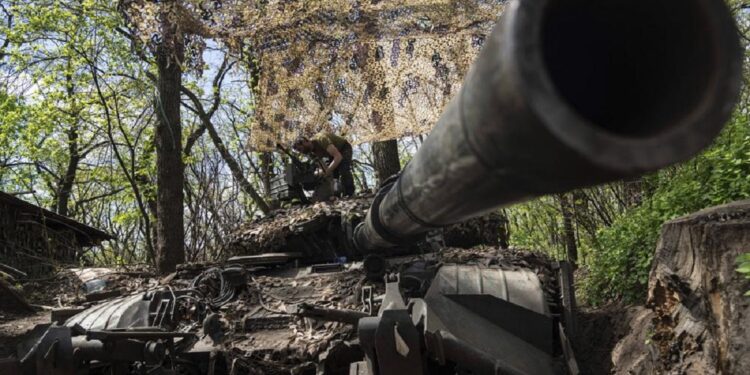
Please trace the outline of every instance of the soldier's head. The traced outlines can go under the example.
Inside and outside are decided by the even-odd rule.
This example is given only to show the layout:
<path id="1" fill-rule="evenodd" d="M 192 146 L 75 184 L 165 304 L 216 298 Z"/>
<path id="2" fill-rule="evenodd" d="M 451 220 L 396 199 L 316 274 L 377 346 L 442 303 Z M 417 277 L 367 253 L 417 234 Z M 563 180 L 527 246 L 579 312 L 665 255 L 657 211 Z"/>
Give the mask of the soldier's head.
<path id="1" fill-rule="evenodd" d="M 312 142 L 309 138 L 302 136 L 296 139 L 293 144 L 293 149 L 298 152 L 305 154 L 308 154 L 312 152 L 314 147 Z"/>

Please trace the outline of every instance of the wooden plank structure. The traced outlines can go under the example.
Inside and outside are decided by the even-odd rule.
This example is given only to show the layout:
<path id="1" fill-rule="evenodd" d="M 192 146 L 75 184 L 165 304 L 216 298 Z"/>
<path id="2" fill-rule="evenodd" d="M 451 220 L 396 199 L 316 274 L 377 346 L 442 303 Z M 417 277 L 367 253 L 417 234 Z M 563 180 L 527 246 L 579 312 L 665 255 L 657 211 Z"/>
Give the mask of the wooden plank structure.
<path id="1" fill-rule="evenodd" d="M 0 192 L 0 262 L 22 270 L 31 276 L 42 275 L 50 270 L 54 264 L 76 262 L 83 248 L 100 245 L 102 241 L 115 239 L 107 233 L 25 201 L 6 193 Z"/>

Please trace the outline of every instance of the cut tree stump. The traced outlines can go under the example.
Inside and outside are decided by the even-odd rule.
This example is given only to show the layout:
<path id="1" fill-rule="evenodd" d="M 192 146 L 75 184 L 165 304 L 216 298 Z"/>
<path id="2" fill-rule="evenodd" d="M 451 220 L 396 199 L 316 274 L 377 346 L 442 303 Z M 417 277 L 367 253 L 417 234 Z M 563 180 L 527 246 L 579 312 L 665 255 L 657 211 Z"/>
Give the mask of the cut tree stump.
<path id="1" fill-rule="evenodd" d="M 649 282 L 647 307 L 654 317 L 646 324 L 636 324 L 632 332 L 621 341 L 614 365 L 615 373 L 640 373 L 711 374 L 750 374 L 750 304 L 750 298 L 743 295 L 750 287 L 750 282 L 736 271 L 738 255 L 750 251 L 750 199 L 708 209 L 668 222 L 663 226 L 660 240 L 657 246 Z M 644 346 L 643 337 L 650 337 Z M 635 355 L 639 351 L 647 355 Z"/>

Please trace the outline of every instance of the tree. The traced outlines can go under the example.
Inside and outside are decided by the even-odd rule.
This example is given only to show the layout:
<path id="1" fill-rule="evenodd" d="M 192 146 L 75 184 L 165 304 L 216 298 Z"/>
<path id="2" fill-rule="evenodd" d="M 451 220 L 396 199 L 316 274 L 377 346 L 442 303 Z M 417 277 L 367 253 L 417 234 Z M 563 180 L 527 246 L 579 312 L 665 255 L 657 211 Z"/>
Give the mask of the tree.
<path id="1" fill-rule="evenodd" d="M 157 271 L 162 274 L 173 272 L 178 264 L 184 262 L 185 257 L 184 242 L 184 168 L 182 157 L 182 137 L 180 92 L 182 87 L 182 64 L 184 60 L 184 39 L 177 26 L 170 21 L 175 1 L 164 1 L 160 16 L 162 40 L 157 46 L 155 53 L 157 69 L 157 88 L 158 94 L 154 104 L 157 117 L 155 138 L 157 161 Z"/>
<path id="2" fill-rule="evenodd" d="M 252 133 L 245 126 L 254 112 L 246 91 L 224 91 L 221 104 L 208 129 L 192 111 L 177 112 L 182 106 L 179 88 L 185 85 L 200 95 L 201 73 L 206 67 L 201 61 L 201 41 L 189 30 L 177 28 L 187 34 L 184 38 L 172 30 L 172 42 L 161 27 L 139 28 L 123 9 L 137 4 L 149 8 L 144 12 L 141 7 L 129 14 L 148 15 L 149 20 L 158 21 L 160 12 L 170 12 L 174 3 L 128 2 L 115 3 L 103 0 L 18 1 L 0 1 L 0 190 L 20 194 L 20 198 L 46 206 L 115 235 L 119 239 L 82 254 L 82 261 L 105 265 L 149 262 L 156 266 L 157 254 L 168 255 L 159 239 L 161 233 L 180 234 L 184 226 L 183 239 L 175 241 L 191 259 L 213 260 L 221 254 L 221 242 L 240 223 L 260 211 L 247 191 L 260 188 L 260 181 L 273 171 L 272 159 L 265 163 L 243 147 Z M 160 219 L 176 229 L 158 226 L 160 192 L 163 199 L 164 183 L 158 193 L 157 180 L 171 182 L 173 191 L 191 196 L 184 201 L 168 198 L 174 209 Z M 158 168 L 169 154 L 179 164 L 178 149 L 187 165 L 183 173 L 184 183 L 176 182 L 169 173 L 183 168 Z M 178 132 L 184 128 L 192 131 L 181 148 Z M 235 182 L 236 171 L 252 171 Z M 179 17 L 160 20 L 170 22 L 181 22 Z M 165 88 L 176 88 L 171 95 Z M 201 139 L 206 132 L 211 138 Z M 206 112 L 212 104 L 204 104 Z"/>
<path id="3" fill-rule="evenodd" d="M 50 206 L 61 215 L 69 215 L 74 192 L 74 186 L 82 164 L 91 153 L 106 145 L 99 130 L 94 124 L 90 108 L 91 100 L 86 88 L 89 79 L 86 61 L 95 53 L 96 47 L 91 39 L 100 29 L 91 19 L 102 20 L 97 14 L 93 3 L 66 2 L 53 7 L 40 7 L 37 3 L 20 1 L 11 3 L 11 7 L 0 7 L 7 16 L 7 35 L 0 54 L 10 54 L 12 63 L 11 73 L 17 77 L 28 77 L 36 86 L 35 92 L 29 96 L 29 104 L 25 124 L 32 132 L 23 132 L 23 149 L 18 161 L 33 167 L 51 191 L 52 199 Z M 11 20 L 23 20 L 15 25 Z"/>
<path id="4" fill-rule="evenodd" d="M 397 139 L 385 141 L 373 142 L 372 148 L 374 163 L 374 167 L 377 175 L 378 183 L 382 184 L 385 180 L 399 172 L 401 168 L 400 163 Z"/>
<path id="5" fill-rule="evenodd" d="M 143 110 L 152 91 L 143 73 L 148 65 L 132 57 L 128 39 L 115 30 L 123 23 L 115 3 L 103 0 L 23 1 L 0 1 L 0 14 L 13 21 L 0 24 L 0 43 L 4 57 L 0 71 L 0 91 L 4 92 L 0 105 L 0 191 L 23 192 L 21 198 L 40 204 L 115 235 L 120 242 L 113 241 L 80 255 L 86 260 L 106 264 L 154 261 L 146 227 L 150 216 L 138 209 L 135 197 L 151 197 L 153 174 L 151 153 L 145 145 L 151 143 L 153 127 L 141 126 L 151 123 L 152 110 Z M 131 189 L 125 171 L 143 178 L 136 189 Z M 114 155 L 123 150 L 121 164 Z"/>

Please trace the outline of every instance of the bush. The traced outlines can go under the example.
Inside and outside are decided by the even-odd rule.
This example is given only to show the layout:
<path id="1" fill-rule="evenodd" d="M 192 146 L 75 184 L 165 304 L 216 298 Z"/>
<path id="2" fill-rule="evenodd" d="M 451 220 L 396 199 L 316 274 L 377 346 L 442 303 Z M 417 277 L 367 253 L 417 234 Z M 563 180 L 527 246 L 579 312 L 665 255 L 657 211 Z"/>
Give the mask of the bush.
<path id="1" fill-rule="evenodd" d="M 589 276 L 583 281 L 581 295 L 590 303 L 596 305 L 610 300 L 621 299 L 628 303 L 641 302 L 645 295 L 644 291 L 647 284 L 654 251 L 662 224 L 666 221 L 708 207 L 750 197 L 750 130 L 746 115 L 736 115 L 712 147 L 697 158 L 681 166 L 663 171 L 649 178 L 655 185 L 653 192 L 640 206 L 630 210 L 615 220 L 612 226 L 600 229 L 598 235 L 599 239 L 589 260 Z"/>
<path id="2" fill-rule="evenodd" d="M 750 253 L 746 253 L 739 256 L 737 260 L 738 265 L 737 272 L 743 274 L 746 279 L 750 280 Z M 750 289 L 745 294 L 745 296 L 750 296 Z"/>

